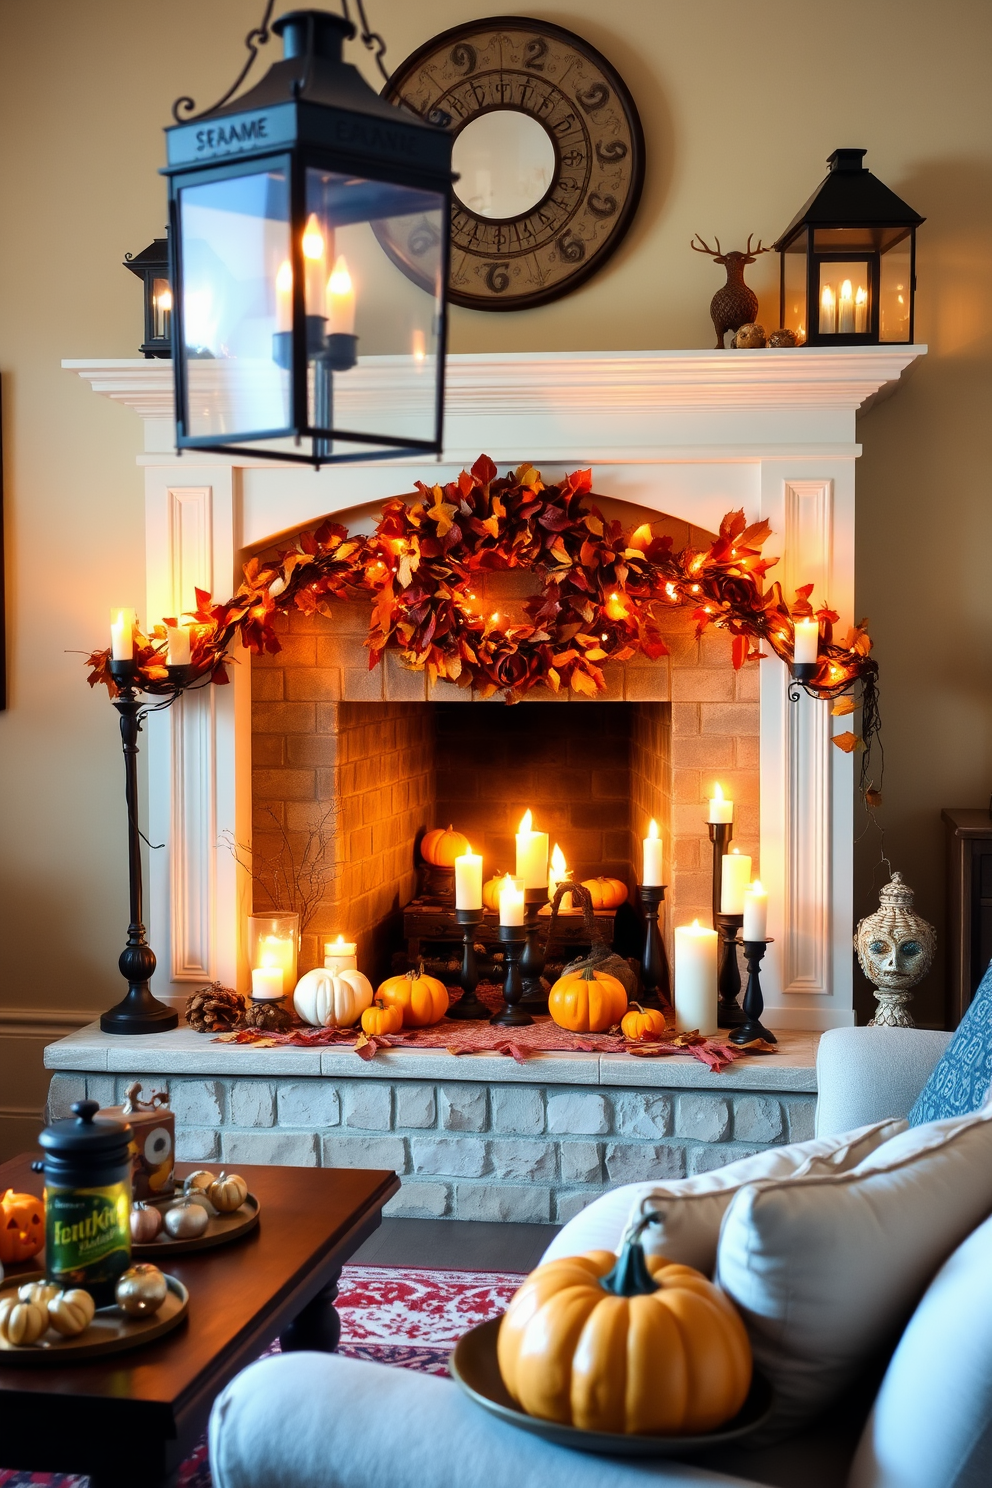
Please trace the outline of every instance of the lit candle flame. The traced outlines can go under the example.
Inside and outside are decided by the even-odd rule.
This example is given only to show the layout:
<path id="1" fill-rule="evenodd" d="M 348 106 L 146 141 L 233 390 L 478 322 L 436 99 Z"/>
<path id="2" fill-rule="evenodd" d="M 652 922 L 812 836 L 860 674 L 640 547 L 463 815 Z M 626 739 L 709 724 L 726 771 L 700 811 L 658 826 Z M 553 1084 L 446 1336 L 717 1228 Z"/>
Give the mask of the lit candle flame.
<path id="1" fill-rule="evenodd" d="M 306 223 L 302 240 L 302 249 L 305 257 L 314 260 L 322 258 L 325 252 L 324 239 L 316 215 L 312 212 Z"/>
<path id="2" fill-rule="evenodd" d="M 630 546 L 639 549 L 644 552 L 651 543 L 653 536 L 650 524 L 644 523 L 636 528 L 632 533 L 630 539 Z"/>
<path id="3" fill-rule="evenodd" d="M 714 789 L 714 794 L 711 799 L 721 802 L 725 800 L 720 783 L 716 783 Z"/>
<path id="4" fill-rule="evenodd" d="M 276 278 L 276 289 L 284 293 L 289 292 L 292 288 L 293 277 L 291 264 L 289 260 L 284 260 L 279 269 Z"/>
<path id="5" fill-rule="evenodd" d="M 851 302 L 853 298 L 853 290 L 851 280 L 845 279 L 842 283 L 840 293 L 840 297 L 841 301 Z"/>
<path id="6" fill-rule="evenodd" d="M 658 825 L 655 819 L 652 818 L 649 824 L 648 833 L 648 837 L 651 839 L 657 840 L 659 836 L 659 832 Z"/>
<path id="7" fill-rule="evenodd" d="M 766 891 L 765 891 L 761 882 L 759 879 L 755 878 L 750 884 L 749 891 L 753 894 L 760 895 L 764 895 Z"/>
<path id="8" fill-rule="evenodd" d="M 863 286 L 859 286 L 855 295 L 855 302 L 856 306 L 864 306 L 867 302 L 867 291 Z"/>
<path id="9" fill-rule="evenodd" d="M 528 834 L 532 831 L 532 823 L 533 821 L 531 809 L 527 809 L 520 823 L 518 831 L 521 835 Z M 511 876 L 507 875 L 508 879 Z"/>
<path id="10" fill-rule="evenodd" d="M 173 297 L 171 291 L 167 289 L 158 294 L 157 301 L 159 309 L 163 312 L 170 312 L 173 308 Z"/>
<path id="11" fill-rule="evenodd" d="M 556 843 L 553 849 L 551 857 L 551 877 L 557 881 L 561 881 L 566 875 L 568 871 L 566 861 L 560 846 Z"/>
<path id="12" fill-rule="evenodd" d="M 328 293 L 334 295 L 349 295 L 353 289 L 353 284 L 344 255 L 339 255 L 335 262 L 327 284 Z M 306 238 L 304 238 L 304 249 L 306 252 Z M 321 256 L 317 254 L 308 256 Z"/>
<path id="13" fill-rule="evenodd" d="M 834 307 L 834 298 L 833 291 L 830 285 L 825 285 L 822 290 L 821 301 L 822 308 L 829 313 Z"/>

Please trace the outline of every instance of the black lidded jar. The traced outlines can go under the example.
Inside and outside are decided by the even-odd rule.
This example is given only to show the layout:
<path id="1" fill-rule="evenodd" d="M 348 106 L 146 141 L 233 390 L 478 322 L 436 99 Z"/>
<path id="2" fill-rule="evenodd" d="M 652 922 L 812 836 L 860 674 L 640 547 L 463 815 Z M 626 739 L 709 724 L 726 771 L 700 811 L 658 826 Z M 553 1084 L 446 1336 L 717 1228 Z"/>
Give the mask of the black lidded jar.
<path id="1" fill-rule="evenodd" d="M 43 1130 L 38 1141 L 45 1152 L 46 1278 L 64 1288 L 79 1287 L 89 1292 L 98 1308 L 114 1303 L 117 1278 L 130 1264 L 131 1161 L 128 1146 L 132 1133 L 127 1123 L 104 1117 L 95 1119 L 100 1103 L 86 1099 L 71 1106 L 75 1119 L 58 1120 Z"/>

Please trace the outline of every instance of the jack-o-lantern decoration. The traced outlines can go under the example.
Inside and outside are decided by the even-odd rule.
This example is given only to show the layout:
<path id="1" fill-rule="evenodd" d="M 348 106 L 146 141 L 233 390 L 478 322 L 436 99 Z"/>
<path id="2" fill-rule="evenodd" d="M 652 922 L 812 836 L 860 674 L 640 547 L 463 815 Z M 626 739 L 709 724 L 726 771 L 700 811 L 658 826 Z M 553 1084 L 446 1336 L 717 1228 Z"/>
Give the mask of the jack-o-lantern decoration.
<path id="1" fill-rule="evenodd" d="M 9 1189 L 0 1198 L 0 1262 L 8 1264 L 26 1260 L 39 1252 L 43 1247 L 45 1236 L 44 1207 L 41 1199 L 31 1194 L 15 1192 Z"/>
<path id="2" fill-rule="evenodd" d="M 327 968 L 317 968 L 305 974 L 297 984 L 294 994 L 294 1008 L 304 1022 L 316 1027 L 350 1027 L 358 1021 L 363 1011 L 371 1005 L 374 993 L 371 983 L 360 971 L 349 969 L 334 971 Z"/>
<path id="3" fill-rule="evenodd" d="M 555 1024 L 574 1032 L 603 1032 L 620 1022 L 627 1010 L 627 995 L 621 981 L 605 972 L 586 966 L 582 970 L 564 974 L 553 986 L 548 998 L 548 1010 Z"/>
<path id="4" fill-rule="evenodd" d="M 420 845 L 420 851 L 424 862 L 436 867 L 450 869 L 454 867 L 455 859 L 471 851 L 468 839 L 450 825 L 447 829 L 434 829 L 426 833 Z"/>
<path id="5" fill-rule="evenodd" d="M 610 909 L 618 907 L 627 901 L 628 895 L 627 886 L 619 879 L 601 876 L 590 880 L 583 881 L 583 886 L 589 890 L 594 909 Z"/>
<path id="6" fill-rule="evenodd" d="M 447 989 L 441 981 L 425 974 L 421 963 L 420 967 L 405 974 L 392 977 L 383 982 L 377 990 L 376 997 L 388 1007 L 399 1007 L 402 1012 L 403 1024 L 407 1027 L 423 1027 L 437 1022 L 447 1013 L 450 1001 Z"/>

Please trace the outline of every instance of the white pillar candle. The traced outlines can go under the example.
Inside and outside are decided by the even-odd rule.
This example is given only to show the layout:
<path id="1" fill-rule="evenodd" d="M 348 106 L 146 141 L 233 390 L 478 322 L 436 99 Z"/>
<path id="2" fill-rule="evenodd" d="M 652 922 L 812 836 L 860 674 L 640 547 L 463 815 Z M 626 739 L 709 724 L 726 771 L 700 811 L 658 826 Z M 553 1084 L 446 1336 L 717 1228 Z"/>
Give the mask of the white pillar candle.
<path id="1" fill-rule="evenodd" d="M 284 995 L 284 975 L 282 967 L 261 967 L 252 969 L 252 996 L 259 1000 L 274 1000 L 280 998 Z"/>
<path id="2" fill-rule="evenodd" d="M 736 848 L 722 857 L 721 906 L 721 913 L 735 915 L 742 914 L 744 909 L 744 895 L 750 881 L 752 862 L 751 856 L 740 854 Z"/>
<path id="3" fill-rule="evenodd" d="M 133 632 L 136 622 L 135 610 L 128 608 L 116 608 L 111 611 L 111 652 L 113 661 L 133 661 Z"/>
<path id="4" fill-rule="evenodd" d="M 506 875 L 499 885 L 499 919 L 501 925 L 512 926 L 522 926 L 524 922 L 524 885 L 520 879 Z"/>
<path id="5" fill-rule="evenodd" d="M 191 628 L 184 626 L 167 626 L 167 666 L 189 666 L 191 659 Z"/>
<path id="6" fill-rule="evenodd" d="M 643 853 L 642 886 L 659 886 L 663 885 L 662 844 L 656 821 L 651 818 L 647 836 L 642 843 Z"/>
<path id="7" fill-rule="evenodd" d="M 800 619 L 795 621 L 794 662 L 798 664 L 808 664 L 817 662 L 819 643 L 819 622 L 814 619 Z"/>
<path id="8" fill-rule="evenodd" d="M 852 283 L 848 278 L 842 282 L 838 301 L 837 322 L 837 330 L 839 334 L 849 334 L 854 333 L 855 317 L 854 297 Z"/>
<path id="9" fill-rule="evenodd" d="M 864 334 L 868 329 L 867 317 L 868 307 L 868 298 L 865 286 L 859 285 L 855 294 L 855 333 Z"/>
<path id="10" fill-rule="evenodd" d="M 281 265 L 277 273 L 275 282 L 276 302 L 276 332 L 289 332 L 292 328 L 292 313 L 293 279 L 291 262 L 287 259 Z"/>
<path id="11" fill-rule="evenodd" d="M 261 969 L 279 969 L 287 982 L 291 981 L 295 962 L 296 950 L 293 940 L 272 935 L 263 935 L 259 941 L 257 947 Z"/>
<path id="12" fill-rule="evenodd" d="M 305 280 L 305 308 L 308 315 L 322 316 L 325 311 L 325 286 L 327 278 L 327 258 L 325 236 L 316 215 L 311 212 L 305 227 L 302 240 Z"/>
<path id="13" fill-rule="evenodd" d="M 546 832 L 536 832 L 532 830 L 532 814 L 529 809 L 522 818 L 516 838 L 516 877 L 522 880 L 525 889 L 545 888 L 548 882 L 549 836 Z"/>
<path id="14" fill-rule="evenodd" d="M 326 300 L 327 328 L 328 334 L 354 335 L 356 298 L 352 280 L 344 255 L 339 255 L 335 262 L 333 269 L 326 286 Z"/>
<path id="15" fill-rule="evenodd" d="M 742 940 L 747 941 L 765 941 L 767 937 L 767 919 L 768 897 L 760 881 L 755 879 L 745 893 L 744 898 Z"/>
<path id="16" fill-rule="evenodd" d="M 717 931 L 701 926 L 697 920 L 690 926 L 675 927 L 675 961 L 674 994 L 677 1032 L 698 1030 L 702 1034 L 717 1033 L 717 954 L 718 936 Z"/>
<path id="17" fill-rule="evenodd" d="M 469 851 L 455 859 L 455 907 L 460 910 L 482 910 L 482 870 L 483 860 L 481 855 Z"/>
<path id="18" fill-rule="evenodd" d="M 336 940 L 332 942 L 324 942 L 324 968 L 336 973 L 341 971 L 357 969 L 357 943 L 345 941 L 343 936 L 339 934 Z"/>
<path id="19" fill-rule="evenodd" d="M 724 798 L 721 786 L 717 782 L 714 795 L 709 801 L 709 809 L 707 819 L 708 823 L 725 824 L 734 823 L 734 801 Z"/>
<path id="20" fill-rule="evenodd" d="M 825 334 L 836 334 L 836 301 L 832 287 L 828 284 L 823 286 L 821 297 L 819 319 L 819 332 Z"/>

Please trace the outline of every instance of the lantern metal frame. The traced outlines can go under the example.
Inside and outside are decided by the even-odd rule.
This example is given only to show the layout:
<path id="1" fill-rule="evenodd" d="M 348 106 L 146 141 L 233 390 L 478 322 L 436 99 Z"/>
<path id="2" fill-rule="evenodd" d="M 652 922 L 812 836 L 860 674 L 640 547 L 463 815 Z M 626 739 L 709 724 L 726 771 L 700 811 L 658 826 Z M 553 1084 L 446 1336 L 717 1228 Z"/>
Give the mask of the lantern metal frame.
<path id="1" fill-rule="evenodd" d="M 357 34 L 349 18 L 331 12 L 306 10 L 286 13 L 270 26 L 278 34 L 306 29 L 306 48 L 288 52 L 252 90 L 199 115 L 180 117 L 193 103 L 180 98 L 172 110 L 177 123 L 166 130 L 169 162 L 161 171 L 169 181 L 170 275 L 173 287 L 172 354 L 174 368 L 177 450 L 204 450 L 314 466 L 442 453 L 450 255 L 449 223 L 452 203 L 451 133 L 380 97 L 341 55 L 343 43 Z M 307 173 L 313 170 L 436 194 L 441 221 L 435 314 L 436 378 L 432 438 L 390 437 L 341 428 L 312 421 L 309 408 L 307 323 L 303 245 Z M 189 434 L 188 391 L 185 345 L 180 194 L 188 186 L 214 183 L 271 171 L 284 171 L 289 193 L 289 252 L 293 275 L 288 426 L 217 434 Z M 351 358 L 335 361 L 333 346 L 325 353 L 323 375 L 329 381 L 333 372 L 354 365 L 354 338 L 327 338 L 352 341 Z M 310 454 L 257 447 L 262 441 L 310 439 Z M 334 453 L 334 442 L 361 446 L 357 451 Z M 261 29 L 248 35 L 257 41 L 267 26 L 271 4 Z M 330 70 L 336 71 L 331 88 L 327 81 Z"/>
<path id="2" fill-rule="evenodd" d="M 170 310 L 169 335 L 156 335 L 155 281 L 165 280 L 171 294 L 172 290 L 168 243 L 167 238 L 157 238 L 137 255 L 126 254 L 122 265 L 142 281 L 144 317 L 144 340 L 138 351 L 147 359 L 166 359 L 172 357 L 172 344 L 171 329 L 175 300 L 173 296 L 173 310 Z"/>
<path id="3" fill-rule="evenodd" d="M 916 229 L 926 220 L 904 202 L 862 164 L 866 149 L 835 149 L 828 158 L 828 174 L 773 246 L 780 254 L 780 325 L 787 326 L 786 255 L 804 251 L 796 245 L 805 242 L 806 272 L 806 330 L 803 344 L 813 346 L 912 345 L 915 332 L 916 252 Z M 868 275 L 869 314 L 865 332 L 824 332 L 819 330 L 819 293 L 821 264 L 864 262 Z M 881 263 L 886 254 L 908 238 L 910 246 L 908 335 L 905 340 L 881 342 Z M 845 250 L 838 245 L 822 250 L 816 248 L 816 234 L 825 230 L 852 231 L 874 234 L 875 247 Z"/>

